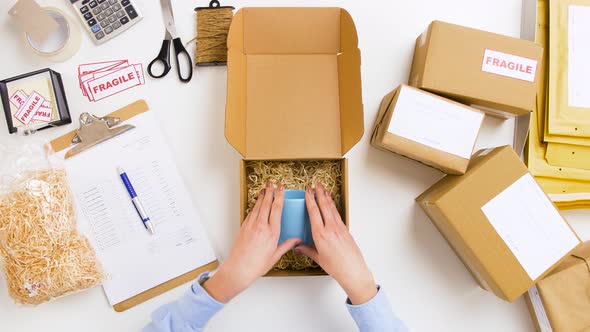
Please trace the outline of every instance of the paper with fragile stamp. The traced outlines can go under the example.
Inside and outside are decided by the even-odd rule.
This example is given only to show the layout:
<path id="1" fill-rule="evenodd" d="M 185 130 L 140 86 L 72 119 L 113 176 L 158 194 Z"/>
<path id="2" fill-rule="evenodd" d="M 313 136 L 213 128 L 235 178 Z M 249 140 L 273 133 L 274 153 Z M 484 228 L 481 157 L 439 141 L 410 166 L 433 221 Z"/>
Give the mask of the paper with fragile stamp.
<path id="1" fill-rule="evenodd" d="M 65 166 L 78 210 L 78 226 L 80 231 L 87 236 L 97 251 L 97 256 L 108 274 L 108 279 L 102 284 L 110 305 L 114 305 L 179 276 L 216 260 L 215 256 L 197 210 L 175 164 L 153 112 L 149 111 L 136 116 L 125 122 L 137 127 L 66 160 Z M 129 176 L 148 215 L 155 224 L 155 235 L 151 235 L 144 227 L 117 172 L 117 166 L 123 167 Z"/>
<path id="2" fill-rule="evenodd" d="M 140 64 L 130 64 L 128 60 L 116 60 L 103 62 L 83 64 L 79 66 L 78 71 L 79 84 L 83 95 L 87 97 L 89 101 L 95 102 L 137 86 L 145 84 L 145 79 L 143 71 L 143 66 Z"/>
<path id="3" fill-rule="evenodd" d="M 32 77 L 9 83 L 8 88 L 9 102 L 14 125 L 17 126 L 25 126 L 42 123 L 48 123 L 57 120 L 59 115 L 55 109 L 53 100 L 54 96 L 50 79 L 46 78 Z"/>

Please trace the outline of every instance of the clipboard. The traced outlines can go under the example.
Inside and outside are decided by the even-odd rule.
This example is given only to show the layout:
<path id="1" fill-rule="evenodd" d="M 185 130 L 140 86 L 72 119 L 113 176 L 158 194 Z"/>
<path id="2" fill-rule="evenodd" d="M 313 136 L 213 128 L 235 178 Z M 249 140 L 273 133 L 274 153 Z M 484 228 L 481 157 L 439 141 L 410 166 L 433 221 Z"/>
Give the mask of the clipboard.
<path id="1" fill-rule="evenodd" d="M 122 312 L 181 285 L 197 278 L 201 273 L 214 270 L 220 265 L 217 259 L 193 270 L 174 278 L 118 303 L 112 306 L 116 312 Z M 109 114 L 105 117 L 118 118 L 120 122 L 124 122 L 132 118 L 149 110 L 147 103 L 143 100 L 139 100 Z M 49 142 L 49 147 L 56 153 L 69 148 L 73 146 L 72 140 L 76 137 L 78 130 L 74 130 L 56 138 Z"/>

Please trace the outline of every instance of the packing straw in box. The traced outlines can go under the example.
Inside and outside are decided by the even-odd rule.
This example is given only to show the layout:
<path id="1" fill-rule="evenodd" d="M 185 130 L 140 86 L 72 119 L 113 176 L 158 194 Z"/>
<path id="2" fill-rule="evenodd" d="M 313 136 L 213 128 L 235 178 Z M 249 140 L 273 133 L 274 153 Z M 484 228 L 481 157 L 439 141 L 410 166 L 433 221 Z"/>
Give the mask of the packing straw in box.
<path id="1" fill-rule="evenodd" d="M 342 203 L 344 198 L 343 187 L 342 168 L 343 160 L 313 160 L 305 161 L 301 160 L 287 161 L 250 160 L 245 162 L 243 171 L 245 186 L 243 196 L 243 201 L 242 221 L 254 206 L 261 189 L 265 187 L 268 181 L 283 184 L 286 189 L 304 189 L 308 187 L 312 187 L 319 181 L 331 195 L 339 211 L 343 214 Z M 275 266 L 269 275 L 278 274 L 283 274 L 289 271 L 296 273 L 325 274 L 323 270 L 312 260 L 305 256 L 289 251 Z M 346 223 L 345 215 L 342 220 Z"/>
<path id="2" fill-rule="evenodd" d="M 243 220 L 255 194 L 268 179 L 286 183 L 286 189 L 305 189 L 305 185 L 324 180 L 316 173 L 325 168 L 340 172 L 340 187 L 325 183 L 336 201 L 340 201 L 343 220 L 349 224 L 346 190 L 347 163 L 343 157 L 362 137 L 364 128 L 360 68 L 360 52 L 354 22 L 348 12 L 340 8 L 243 8 L 236 13 L 232 21 L 228 36 L 228 91 L 226 104 L 225 131 L 226 140 L 245 158 L 241 161 L 241 203 L 240 212 Z M 288 269 L 270 271 L 269 275 L 284 275 L 299 276 L 325 274 L 321 269 L 313 267 L 308 260 L 302 269 L 294 269 L 300 264 L 290 264 Z M 335 174 L 332 183 L 339 183 Z M 278 267 L 282 266 L 287 258 L 283 258 Z"/>

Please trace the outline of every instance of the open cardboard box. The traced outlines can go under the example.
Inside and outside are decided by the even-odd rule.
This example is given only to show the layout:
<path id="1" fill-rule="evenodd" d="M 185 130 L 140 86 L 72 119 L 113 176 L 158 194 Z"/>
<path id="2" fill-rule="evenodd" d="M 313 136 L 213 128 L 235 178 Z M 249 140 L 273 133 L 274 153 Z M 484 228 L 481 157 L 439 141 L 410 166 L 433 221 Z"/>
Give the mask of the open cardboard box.
<path id="1" fill-rule="evenodd" d="M 342 160 L 343 173 L 342 178 L 343 218 L 348 226 L 347 177 L 346 159 L 342 158 L 361 138 L 364 130 L 360 67 L 360 53 L 355 25 L 348 12 L 340 8 L 243 8 L 236 13 L 231 24 L 228 37 L 228 73 L 225 134 L 227 141 L 247 160 Z M 241 177 L 241 221 L 245 218 L 247 189 L 245 161 L 240 162 Z M 320 269 L 297 271 L 272 271 L 267 275 L 276 276 L 313 275 L 326 274 Z"/>

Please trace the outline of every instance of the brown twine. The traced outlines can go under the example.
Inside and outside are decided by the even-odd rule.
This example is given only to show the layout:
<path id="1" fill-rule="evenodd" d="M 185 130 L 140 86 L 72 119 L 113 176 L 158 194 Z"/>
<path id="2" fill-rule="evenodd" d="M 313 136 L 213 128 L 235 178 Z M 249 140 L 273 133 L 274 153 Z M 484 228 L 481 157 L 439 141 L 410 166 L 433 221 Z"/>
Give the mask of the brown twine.
<path id="1" fill-rule="evenodd" d="M 589 272 L 590 272 L 590 262 L 588 258 L 583 257 L 573 254 L 572 253 L 572 257 L 573 257 L 583 260 L 588 268 Z"/>
<path id="2" fill-rule="evenodd" d="M 197 66 L 222 65 L 226 64 L 227 60 L 227 38 L 229 29 L 233 16 L 233 7 L 226 6 L 220 7 L 217 1 L 217 7 L 213 6 L 213 0 L 210 7 L 196 8 L 197 32 L 196 40 L 197 44 L 195 56 Z"/>

